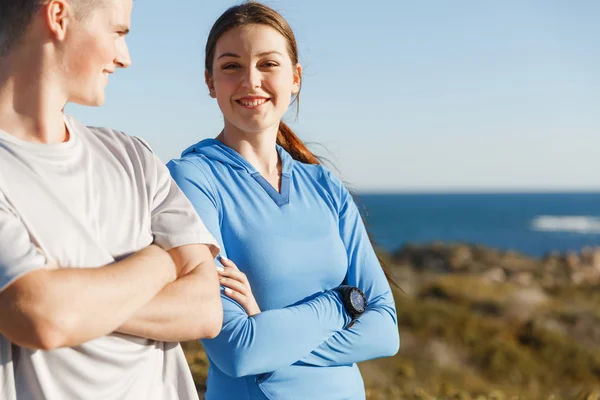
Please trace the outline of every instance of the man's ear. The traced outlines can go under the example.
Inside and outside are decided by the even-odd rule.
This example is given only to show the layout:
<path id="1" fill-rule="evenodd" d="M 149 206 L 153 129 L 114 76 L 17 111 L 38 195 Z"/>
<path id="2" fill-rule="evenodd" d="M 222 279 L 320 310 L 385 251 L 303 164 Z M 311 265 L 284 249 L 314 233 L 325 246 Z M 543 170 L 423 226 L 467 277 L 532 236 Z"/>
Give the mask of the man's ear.
<path id="1" fill-rule="evenodd" d="M 215 98 L 216 98 L 216 93 L 212 76 L 208 71 L 209 70 L 205 70 L 205 81 L 208 88 L 210 97 Z"/>
<path id="2" fill-rule="evenodd" d="M 62 40 L 65 38 L 68 24 L 70 23 L 73 17 L 73 8 L 66 0 L 50 0 L 41 8 L 43 13 L 49 30 L 56 40 Z"/>

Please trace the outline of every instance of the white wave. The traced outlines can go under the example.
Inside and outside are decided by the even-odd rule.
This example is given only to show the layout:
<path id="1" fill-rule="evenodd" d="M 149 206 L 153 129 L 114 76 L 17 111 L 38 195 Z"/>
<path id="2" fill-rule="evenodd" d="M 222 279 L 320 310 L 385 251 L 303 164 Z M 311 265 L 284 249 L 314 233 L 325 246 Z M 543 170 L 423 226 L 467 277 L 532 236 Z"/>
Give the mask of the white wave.
<path id="1" fill-rule="evenodd" d="M 537 231 L 558 232 L 569 232 L 587 234 L 600 234 L 600 217 L 588 216 L 561 216 L 541 215 L 533 219 L 531 223 L 532 229 Z"/>

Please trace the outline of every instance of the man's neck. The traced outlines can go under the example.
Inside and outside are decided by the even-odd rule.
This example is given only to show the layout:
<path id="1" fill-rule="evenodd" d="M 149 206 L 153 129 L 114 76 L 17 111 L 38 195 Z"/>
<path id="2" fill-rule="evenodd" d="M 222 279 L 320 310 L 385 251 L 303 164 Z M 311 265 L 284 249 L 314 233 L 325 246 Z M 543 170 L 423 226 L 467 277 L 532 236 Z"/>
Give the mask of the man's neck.
<path id="1" fill-rule="evenodd" d="M 58 90 L 56 79 L 44 69 L 41 60 L 25 60 L 8 57 L 2 60 L 0 71 L 0 130 L 22 140 L 34 143 L 53 144 L 68 141 L 68 132 L 64 123 L 63 110 L 66 100 Z"/>

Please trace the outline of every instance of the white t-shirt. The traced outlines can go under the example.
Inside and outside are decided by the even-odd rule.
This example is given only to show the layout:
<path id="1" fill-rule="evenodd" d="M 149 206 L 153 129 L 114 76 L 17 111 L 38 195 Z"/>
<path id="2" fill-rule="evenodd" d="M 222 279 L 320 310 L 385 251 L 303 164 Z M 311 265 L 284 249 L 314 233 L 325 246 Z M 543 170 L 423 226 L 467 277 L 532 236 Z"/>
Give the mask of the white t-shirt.
<path id="1" fill-rule="evenodd" d="M 217 244 L 185 196 L 171 178 L 167 169 L 142 141 L 111 129 L 86 127 L 71 117 L 64 116 L 70 135 L 68 142 L 51 145 L 28 143 L 0 131 L 0 291 L 22 275 L 45 266 L 51 260 L 64 267 L 99 267 L 123 258 L 155 242 L 166 250 L 186 244 L 203 243 L 211 245 L 214 255 L 218 252 Z M 0 398 L 10 400 L 67 400 L 71 399 L 134 400 L 198 399 L 197 393 L 181 347 L 178 343 L 159 342 L 120 334 L 112 334 L 75 347 L 46 351 L 37 351 L 15 346 L 0 334 Z"/>

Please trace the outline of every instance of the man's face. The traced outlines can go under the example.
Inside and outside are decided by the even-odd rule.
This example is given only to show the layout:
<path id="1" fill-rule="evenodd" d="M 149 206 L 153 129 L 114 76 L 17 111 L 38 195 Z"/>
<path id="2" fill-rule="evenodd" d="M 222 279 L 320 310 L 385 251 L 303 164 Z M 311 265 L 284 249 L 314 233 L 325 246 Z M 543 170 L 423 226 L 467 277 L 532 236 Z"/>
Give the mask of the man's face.
<path id="1" fill-rule="evenodd" d="M 104 91 L 110 75 L 118 68 L 127 68 L 131 63 L 129 52 L 125 40 L 125 36 L 129 30 L 131 14 L 133 5 L 131 0 L 104 0 L 104 4 L 100 4 L 79 20 L 71 20 L 63 48 L 64 55 L 62 69 L 64 76 L 67 93 L 68 101 L 83 105 L 98 106 L 104 103 L 105 96 Z"/>

